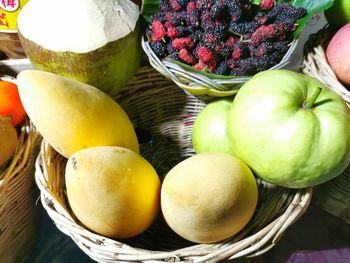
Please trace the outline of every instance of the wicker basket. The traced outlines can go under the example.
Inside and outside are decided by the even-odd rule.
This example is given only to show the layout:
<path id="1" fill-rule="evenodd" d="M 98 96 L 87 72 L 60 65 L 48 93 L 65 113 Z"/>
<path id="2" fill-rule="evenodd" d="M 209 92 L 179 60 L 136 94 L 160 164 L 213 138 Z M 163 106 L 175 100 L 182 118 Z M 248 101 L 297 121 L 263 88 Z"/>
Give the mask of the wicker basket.
<path id="1" fill-rule="evenodd" d="M 348 89 L 337 80 L 336 76 L 327 62 L 325 54 L 325 50 L 331 38 L 335 32 L 328 25 L 315 34 L 311 35 L 305 46 L 305 57 L 302 64 L 302 68 L 303 72 L 320 80 L 332 90 L 343 98 L 350 108 L 350 93 Z M 315 188 L 315 192 L 314 199 L 317 204 L 326 211 L 344 220 L 345 222 L 350 223 L 350 165 L 343 174 L 332 180 Z"/>
<path id="2" fill-rule="evenodd" d="M 296 190 L 281 188 L 258 180 L 259 192 L 259 203 L 255 214 L 246 228 L 236 235 L 222 242 L 211 244 L 195 244 L 185 240 L 175 234 L 165 223 L 160 214 L 153 224 L 143 233 L 134 238 L 122 240 L 113 240 L 89 231 L 76 219 L 67 202 L 64 178 L 64 172 L 66 160 L 44 141 L 36 163 L 36 181 L 41 191 L 41 200 L 49 215 L 60 230 L 70 236 L 73 240 L 85 253 L 98 262 L 118 262 L 131 261 L 154 262 L 184 261 L 189 262 L 216 262 L 222 260 L 262 254 L 275 245 L 286 229 L 302 215 L 307 208 L 311 198 L 312 188 Z M 133 122 L 140 141 L 141 154 L 155 167 L 161 179 L 178 162 L 194 154 L 191 141 L 191 133 L 192 125 L 198 113 L 205 105 L 203 101 L 185 92 L 152 68 L 141 68 L 134 78 L 116 99 L 127 112 Z"/>
<path id="3" fill-rule="evenodd" d="M 36 200 L 39 194 L 34 181 L 34 168 L 35 158 L 39 149 L 39 136 L 32 125 L 27 121 L 21 128 L 16 149 L 12 159 L 0 169 L 0 257 L 0 261 L 5 263 L 18 262 L 23 262 L 30 253 L 35 241 L 35 237 L 38 229 L 38 218 L 39 212 L 36 206 Z"/>
<path id="4" fill-rule="evenodd" d="M 150 64 L 158 71 L 165 76 L 173 81 L 179 86 L 191 94 L 206 100 L 210 100 L 216 97 L 225 97 L 234 95 L 242 85 L 250 79 L 250 77 L 233 77 L 231 78 L 227 77 L 220 79 L 212 79 L 199 72 L 194 71 L 166 59 L 160 60 L 155 54 L 151 48 L 145 36 L 142 40 L 142 46 L 144 51 L 148 57 Z M 269 69 L 278 69 L 283 68 L 288 65 L 297 46 L 299 40 L 295 40 L 290 43 L 289 49 L 279 63 Z"/>

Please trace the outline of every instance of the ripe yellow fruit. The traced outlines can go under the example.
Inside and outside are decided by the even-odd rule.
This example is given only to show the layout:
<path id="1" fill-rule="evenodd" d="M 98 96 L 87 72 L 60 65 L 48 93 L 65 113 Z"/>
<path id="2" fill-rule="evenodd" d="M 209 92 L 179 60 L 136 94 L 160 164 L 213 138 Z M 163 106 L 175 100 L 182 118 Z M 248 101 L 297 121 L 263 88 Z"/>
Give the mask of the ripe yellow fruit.
<path id="1" fill-rule="evenodd" d="M 17 144 L 18 137 L 16 129 L 11 125 L 10 121 L 0 117 L 0 167 L 6 163 L 12 156 L 16 148 Z"/>
<path id="2" fill-rule="evenodd" d="M 116 146 L 128 148 L 138 153 L 139 149 L 138 141 L 132 124 L 124 110 L 110 97 L 101 91 L 92 86 L 51 73 L 35 70 L 26 70 L 19 73 L 17 77 L 20 97 L 25 110 L 36 127 L 41 134 L 59 153 L 68 158 L 75 152 L 88 147 L 107 146 Z"/>
<path id="3" fill-rule="evenodd" d="M 155 170 L 144 158 L 132 151 L 125 148 L 117 147 L 95 147 L 78 151 L 69 158 L 66 167 L 65 179 L 66 179 L 67 194 L 70 206 L 77 218 L 88 228 L 102 235 L 114 238 L 127 238 L 139 234 L 148 228 L 155 218 L 159 210 L 160 186 L 160 180 Z"/>
<path id="4" fill-rule="evenodd" d="M 241 230 L 249 222 L 256 208 L 258 197 L 258 192 L 256 183 L 253 175 L 248 166 L 238 159 L 228 154 L 224 153 L 207 152 L 195 155 L 183 161 L 170 170 L 164 179 L 161 191 L 161 208 L 165 219 L 169 226 L 179 235 L 188 240 L 199 243 L 210 243 L 219 241 L 228 238 Z"/>

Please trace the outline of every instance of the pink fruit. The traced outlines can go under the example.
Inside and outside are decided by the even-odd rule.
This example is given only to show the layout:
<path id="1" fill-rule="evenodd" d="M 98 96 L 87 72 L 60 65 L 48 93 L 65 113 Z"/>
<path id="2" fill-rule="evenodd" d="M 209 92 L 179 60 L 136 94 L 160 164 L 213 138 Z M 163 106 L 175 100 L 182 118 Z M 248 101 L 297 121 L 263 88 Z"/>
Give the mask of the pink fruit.
<path id="1" fill-rule="evenodd" d="M 326 51 L 326 57 L 329 64 L 332 69 L 336 75 L 339 81 L 346 85 L 350 85 L 350 26 L 350 22 L 337 31 L 330 41 Z"/>

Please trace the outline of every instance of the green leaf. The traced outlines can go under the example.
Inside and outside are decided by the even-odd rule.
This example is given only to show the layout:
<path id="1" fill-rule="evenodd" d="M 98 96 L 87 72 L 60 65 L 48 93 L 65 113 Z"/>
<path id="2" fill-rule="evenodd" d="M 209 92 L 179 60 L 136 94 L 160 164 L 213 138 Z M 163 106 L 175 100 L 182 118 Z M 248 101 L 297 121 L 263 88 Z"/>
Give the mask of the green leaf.
<path id="1" fill-rule="evenodd" d="M 250 3 L 256 5 L 260 5 L 260 4 L 262 0 L 251 0 Z"/>
<path id="2" fill-rule="evenodd" d="M 298 27 L 293 36 L 295 38 L 294 39 L 298 37 L 306 25 L 312 17 L 316 14 L 325 10 L 329 8 L 333 5 L 334 1 L 334 0 L 294 0 L 286 2 L 290 2 L 293 6 L 298 7 L 302 7 L 306 9 L 308 13 L 306 17 L 303 18 L 298 21 Z"/>
<path id="3" fill-rule="evenodd" d="M 159 0 L 144 0 L 144 6 L 142 14 L 142 15 L 149 23 L 150 16 L 155 13 L 159 12 Z"/>

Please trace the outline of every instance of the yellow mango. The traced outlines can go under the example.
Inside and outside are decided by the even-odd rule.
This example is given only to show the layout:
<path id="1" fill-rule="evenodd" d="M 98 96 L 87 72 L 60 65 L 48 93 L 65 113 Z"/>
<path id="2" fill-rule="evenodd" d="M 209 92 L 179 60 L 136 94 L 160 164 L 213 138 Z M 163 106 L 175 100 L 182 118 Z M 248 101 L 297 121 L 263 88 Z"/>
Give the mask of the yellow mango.
<path id="1" fill-rule="evenodd" d="M 55 74 L 47 72 L 35 70 L 26 70 L 19 73 L 17 77 L 20 97 L 23 105 L 28 115 L 40 133 L 59 153 L 68 158 L 74 153 L 85 148 L 99 146 L 118 146 L 130 149 L 138 153 L 139 149 L 138 141 L 132 124 L 126 113 L 117 102 L 107 95 L 93 86 Z"/>

